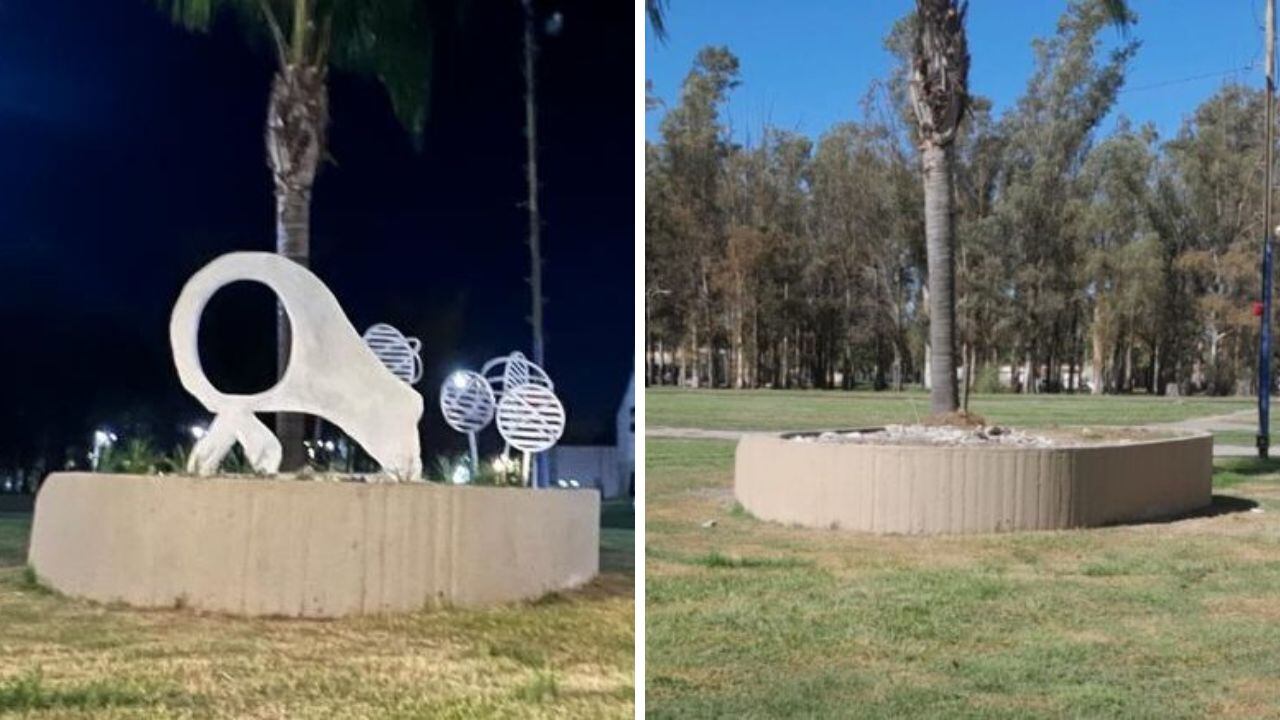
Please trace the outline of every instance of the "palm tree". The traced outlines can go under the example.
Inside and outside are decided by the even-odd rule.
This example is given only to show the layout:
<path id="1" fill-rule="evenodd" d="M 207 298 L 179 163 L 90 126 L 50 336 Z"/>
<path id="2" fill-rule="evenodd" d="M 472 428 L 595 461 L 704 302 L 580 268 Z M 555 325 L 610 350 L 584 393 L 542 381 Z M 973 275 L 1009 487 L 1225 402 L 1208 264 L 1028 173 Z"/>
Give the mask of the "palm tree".
<path id="1" fill-rule="evenodd" d="M 234 12 L 252 34 L 268 38 L 276 63 L 267 111 L 265 133 L 266 159 L 272 174 L 276 204 L 276 251 L 303 266 L 309 265 L 311 192 L 321 159 L 326 156 L 326 131 L 329 119 L 327 78 L 329 66 L 376 76 L 387 90 L 395 115 L 415 137 L 420 134 L 426 113 L 433 30 L 454 10 L 457 3 L 425 3 L 418 0 L 154 0 L 176 23 L 190 30 L 207 31 L 221 10 Z M 295 469 L 304 464 L 305 417 L 281 412 L 275 422 L 283 448 L 282 468 Z M 277 320 L 277 369 L 282 374 L 288 362 L 290 340 L 288 320 L 281 306 Z"/>
<path id="2" fill-rule="evenodd" d="M 665 22 L 666 7 L 668 0 L 645 0 L 645 10 L 655 35 L 660 41 L 665 42 L 667 36 Z"/>
<path id="3" fill-rule="evenodd" d="M 964 25 L 967 0 L 917 0 L 916 36 L 910 87 L 912 103 L 916 117 L 922 164 L 924 193 L 929 316 L 931 411 L 936 415 L 954 412 L 959 405 L 955 368 L 955 287 L 952 146 L 968 104 L 967 82 L 970 59 Z"/>
<path id="4" fill-rule="evenodd" d="M 952 413 L 958 409 L 955 344 L 955 254 L 953 168 L 952 146 L 968 105 L 968 73 L 970 60 L 964 24 L 968 6 L 967 0 L 916 0 L 916 35 L 910 87 L 921 152 L 924 198 L 928 283 L 930 362 L 929 372 L 931 412 L 936 415 Z M 1123 30 L 1134 20 L 1124 0 L 1099 0 L 1115 24 Z"/>

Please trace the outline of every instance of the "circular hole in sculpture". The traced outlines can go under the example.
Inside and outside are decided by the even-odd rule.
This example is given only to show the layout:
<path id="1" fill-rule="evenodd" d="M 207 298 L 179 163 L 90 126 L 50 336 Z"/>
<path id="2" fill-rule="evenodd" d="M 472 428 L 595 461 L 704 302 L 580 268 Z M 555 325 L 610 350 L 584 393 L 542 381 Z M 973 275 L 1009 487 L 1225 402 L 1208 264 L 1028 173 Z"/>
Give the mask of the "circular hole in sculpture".
<path id="1" fill-rule="evenodd" d="M 229 283 L 215 292 L 206 305 L 199 321 L 198 342 L 200 362 L 206 376 L 216 389 L 223 394 L 254 394 L 268 390 L 277 383 L 277 297 L 271 288 L 258 282 L 245 280 Z"/>

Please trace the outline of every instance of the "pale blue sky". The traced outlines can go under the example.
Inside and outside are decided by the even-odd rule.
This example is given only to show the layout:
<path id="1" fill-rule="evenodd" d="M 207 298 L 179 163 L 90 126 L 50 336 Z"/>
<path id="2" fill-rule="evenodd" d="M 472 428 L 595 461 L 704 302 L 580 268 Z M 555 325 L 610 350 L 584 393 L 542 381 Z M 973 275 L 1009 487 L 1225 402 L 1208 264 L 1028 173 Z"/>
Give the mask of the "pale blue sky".
<path id="1" fill-rule="evenodd" d="M 669 41 L 662 46 L 646 28 L 645 71 L 659 97 L 671 105 L 699 47 L 726 44 L 740 58 L 742 83 L 733 93 L 726 113 L 737 140 L 756 136 L 764 123 L 816 136 L 837 122 L 861 117 L 860 102 L 873 79 L 886 77 L 892 59 L 882 48 L 882 40 L 894 21 L 913 7 L 911 0 L 670 0 L 667 18 Z M 1260 86 L 1263 80 L 1262 0 L 1132 0 L 1140 21 L 1129 32 L 1142 42 L 1117 105 L 1104 127 L 1109 127 L 1120 112 L 1138 124 L 1151 120 L 1164 138 L 1170 138 L 1197 104 L 1230 78 Z M 1051 35 L 1067 0 L 971 0 L 968 25 L 971 56 L 971 91 L 992 98 L 999 112 L 1011 106 L 1024 88 L 1032 68 L 1031 39 Z M 655 140 L 662 109 L 647 113 L 646 136 Z M 1109 29 L 1104 33 L 1108 44 L 1119 40 L 1118 31 Z"/>

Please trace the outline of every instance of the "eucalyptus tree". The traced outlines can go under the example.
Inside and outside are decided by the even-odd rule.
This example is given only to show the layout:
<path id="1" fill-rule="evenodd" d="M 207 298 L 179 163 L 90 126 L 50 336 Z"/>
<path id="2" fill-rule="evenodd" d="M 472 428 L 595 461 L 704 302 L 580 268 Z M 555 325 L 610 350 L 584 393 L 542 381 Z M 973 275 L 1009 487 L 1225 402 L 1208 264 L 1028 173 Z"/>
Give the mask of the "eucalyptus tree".
<path id="1" fill-rule="evenodd" d="M 1257 323 L 1249 314 L 1249 303 L 1256 295 L 1256 238 L 1263 232 L 1261 178 L 1264 96 L 1261 91 L 1230 83 L 1199 105 L 1164 149 L 1176 174 L 1172 188 L 1177 216 L 1177 269 L 1186 274 L 1196 300 L 1201 366 L 1194 376 L 1215 392 L 1233 392 L 1238 380 L 1247 375 Z"/>
<path id="2" fill-rule="evenodd" d="M 1015 108 L 1002 119 L 1005 139 L 1004 172 L 996 211 L 1006 244 L 1014 252 L 1014 279 L 1018 310 L 1019 351 L 1025 364 L 1025 389 L 1035 392 L 1039 387 L 1039 369 L 1047 368 L 1046 385 L 1056 386 L 1061 362 L 1078 356 L 1083 294 L 1075 268 L 1082 259 L 1079 239 L 1080 217 L 1070 199 L 1099 122 L 1110 112 L 1124 79 L 1125 68 L 1137 49 L 1136 41 L 1125 41 L 1100 59 L 1099 34 L 1112 18 L 1103 2 L 1085 0 L 1071 3 L 1059 22 L 1056 35 L 1036 42 L 1036 68 Z"/>
<path id="3" fill-rule="evenodd" d="M 684 316 L 694 384 L 699 384 L 704 377 L 710 380 L 714 370 L 714 354 L 709 352 L 704 365 L 701 350 L 704 343 L 711 347 L 715 319 L 712 314 L 714 261 L 722 256 L 726 238 L 726 214 L 724 210 L 724 162 L 731 150 L 728 128 L 720 121 L 720 109 L 739 80 L 739 61 L 726 47 L 707 47 L 700 50 L 681 87 L 679 101 L 665 115 L 659 127 L 663 140 L 660 158 L 671 190 L 669 208 L 673 237 L 678 246 L 671 248 L 673 257 L 679 257 L 677 277 L 673 278 L 671 301 L 683 303 L 680 314 Z"/>
<path id="4" fill-rule="evenodd" d="M 429 97 L 427 84 L 436 30 L 457 3 L 416 0 L 155 0 L 174 22 L 192 31 L 207 31 L 222 11 L 234 14 L 251 37 L 266 39 L 275 62 L 265 122 L 265 156 L 272 175 L 276 205 L 276 250 L 280 254 L 304 266 L 309 264 L 312 191 L 321 160 L 327 156 L 327 127 L 329 120 L 328 71 L 332 67 L 376 77 L 386 89 L 394 114 L 415 137 L 422 132 Z M 283 468 L 292 469 L 304 464 L 305 417 L 279 413 L 276 426 L 284 449 Z M 290 340 L 287 316 L 282 307 L 278 310 L 277 371 L 282 374 L 287 366 Z"/>
<path id="5" fill-rule="evenodd" d="M 1090 151 L 1082 168 L 1079 186 L 1079 220 L 1083 245 L 1082 284 L 1091 315 L 1089 323 L 1092 364 L 1091 392 L 1098 395 L 1105 390 L 1132 389 L 1136 340 L 1145 337 L 1153 370 L 1150 377 L 1152 389 L 1158 388 L 1163 297 L 1166 289 L 1160 244 L 1152 222 L 1157 154 L 1155 130 L 1149 126 L 1134 130 L 1123 118 L 1117 131 Z"/>

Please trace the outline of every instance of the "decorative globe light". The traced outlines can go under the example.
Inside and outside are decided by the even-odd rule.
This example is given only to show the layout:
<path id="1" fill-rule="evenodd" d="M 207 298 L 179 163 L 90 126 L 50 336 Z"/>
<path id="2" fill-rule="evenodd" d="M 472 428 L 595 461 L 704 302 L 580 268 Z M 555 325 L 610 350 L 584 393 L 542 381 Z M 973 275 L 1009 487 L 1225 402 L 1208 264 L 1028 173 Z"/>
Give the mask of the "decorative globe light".
<path id="1" fill-rule="evenodd" d="M 553 446 L 563 433 L 565 422 L 565 413 L 562 405 L 551 389 L 540 384 L 528 383 L 505 391 L 496 411 L 496 419 L 499 432 L 509 445 L 523 451 L 523 475 L 528 483 L 531 454 L 544 451 Z"/>
<path id="2" fill-rule="evenodd" d="M 421 380 L 423 369 L 420 353 L 422 344 L 417 337 L 405 337 L 397 328 L 385 323 L 377 323 L 366 330 L 362 338 L 365 343 L 383 365 L 398 378 L 412 386 Z"/>
<path id="3" fill-rule="evenodd" d="M 476 433 L 492 421 L 495 411 L 495 398 L 489 383 L 481 374 L 465 370 L 459 370 L 450 374 L 440 388 L 440 408 L 446 422 L 450 427 L 468 436 L 472 469 L 478 467 L 478 455 L 476 439 Z"/>

